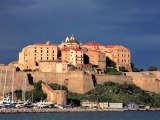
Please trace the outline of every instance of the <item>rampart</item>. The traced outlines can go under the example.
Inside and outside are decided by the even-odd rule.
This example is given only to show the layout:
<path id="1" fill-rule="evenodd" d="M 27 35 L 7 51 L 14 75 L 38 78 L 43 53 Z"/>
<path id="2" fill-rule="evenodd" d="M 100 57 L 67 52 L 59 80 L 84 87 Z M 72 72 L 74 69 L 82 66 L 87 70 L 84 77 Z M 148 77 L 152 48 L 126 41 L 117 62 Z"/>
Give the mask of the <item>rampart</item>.
<path id="1" fill-rule="evenodd" d="M 142 89 L 145 90 L 153 92 L 160 93 L 160 72 L 156 71 L 158 72 L 127 72 L 126 74 L 127 76 L 131 76 L 133 79 L 133 83 Z"/>
<path id="2" fill-rule="evenodd" d="M 132 83 L 131 77 L 120 76 L 108 75 L 95 75 L 87 73 L 85 73 L 81 71 L 74 71 L 66 73 L 53 73 L 35 72 L 26 72 L 18 71 L 20 72 L 15 72 L 14 79 L 15 83 L 14 84 L 14 90 L 18 90 L 23 88 L 23 85 L 25 81 L 25 78 L 27 78 L 27 80 L 26 85 L 27 85 L 26 89 L 28 90 L 33 89 L 33 83 L 35 82 L 42 81 L 46 83 L 55 83 L 66 86 L 67 87 L 69 91 L 76 93 L 86 93 L 94 88 L 96 84 L 102 84 L 109 81 L 120 83 Z M 10 88 L 8 91 L 11 91 L 11 84 L 12 83 L 6 85 L 8 86 L 6 87 Z M 4 81 L 4 79 L 1 80 Z M 10 80 L 9 82 L 11 82 Z"/>
<path id="3" fill-rule="evenodd" d="M 62 105 L 66 105 L 67 101 L 66 95 L 66 91 L 64 90 L 53 90 L 50 86 L 49 88 L 48 84 L 44 83 L 42 83 L 42 88 L 43 92 L 47 94 L 47 101 L 50 103 L 54 103 Z"/>

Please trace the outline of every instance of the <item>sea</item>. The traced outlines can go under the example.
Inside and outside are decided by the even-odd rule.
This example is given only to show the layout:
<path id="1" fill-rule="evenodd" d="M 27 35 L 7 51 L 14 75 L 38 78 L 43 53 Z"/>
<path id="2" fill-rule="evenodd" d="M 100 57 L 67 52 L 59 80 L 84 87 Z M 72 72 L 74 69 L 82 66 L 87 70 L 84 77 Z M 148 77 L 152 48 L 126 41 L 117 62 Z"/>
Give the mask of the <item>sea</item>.
<path id="1" fill-rule="evenodd" d="M 126 112 L 77 112 L 59 113 L 26 113 L 8 114 L 0 114 L 0 120 L 160 120 L 160 112 L 158 111 L 130 111 Z"/>

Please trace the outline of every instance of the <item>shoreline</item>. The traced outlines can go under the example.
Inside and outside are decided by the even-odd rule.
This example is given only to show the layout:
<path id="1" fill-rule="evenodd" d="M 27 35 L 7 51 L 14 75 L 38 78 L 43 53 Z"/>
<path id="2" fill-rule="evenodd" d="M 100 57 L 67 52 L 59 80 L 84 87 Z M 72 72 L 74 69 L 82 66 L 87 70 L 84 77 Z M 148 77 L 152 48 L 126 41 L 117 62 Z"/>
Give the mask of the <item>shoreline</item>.
<path id="1" fill-rule="evenodd" d="M 87 109 L 71 108 L 60 109 L 50 108 L 29 108 L 25 109 L 25 108 L 18 109 L 12 108 L 10 109 L 6 108 L 2 108 L 4 109 L 0 109 L 0 114 L 7 114 L 22 113 L 58 113 L 73 112 L 120 112 L 135 111 L 160 111 L 160 108 L 143 109 L 139 108 L 141 109 L 129 109 L 125 108 L 121 109 Z"/>

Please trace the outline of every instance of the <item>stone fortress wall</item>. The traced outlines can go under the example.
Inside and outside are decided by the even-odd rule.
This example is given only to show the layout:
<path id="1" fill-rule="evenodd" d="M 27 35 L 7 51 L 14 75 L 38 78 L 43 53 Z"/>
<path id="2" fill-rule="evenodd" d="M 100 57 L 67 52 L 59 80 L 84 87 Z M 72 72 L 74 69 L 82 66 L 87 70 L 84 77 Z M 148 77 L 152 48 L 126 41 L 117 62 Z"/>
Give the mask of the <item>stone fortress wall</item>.
<path id="1" fill-rule="evenodd" d="M 145 72 L 141 72 L 137 73 L 131 72 L 125 73 L 126 75 L 117 76 L 117 75 L 96 74 L 93 74 L 85 73 L 81 71 L 73 71 L 66 73 L 54 73 L 34 72 L 24 72 L 20 71 L 14 73 L 14 90 L 16 90 L 23 89 L 25 81 L 26 81 L 26 89 L 29 90 L 33 89 L 33 83 L 36 82 L 40 81 L 40 80 L 46 83 L 55 83 L 63 85 L 67 87 L 69 91 L 76 93 L 86 93 L 94 88 L 96 84 L 102 84 L 109 81 L 119 83 L 121 84 L 126 83 L 132 83 L 136 85 L 145 90 L 154 92 L 159 93 L 160 89 L 160 72 L 149 72 L 151 73 Z M 12 87 L 12 81 L 11 83 L 12 75 L 9 76 L 11 77 L 7 77 L 7 81 L 8 81 L 6 85 L 7 91 L 11 91 Z M 3 73 L 2 77 L 1 82 L 0 88 L 1 86 L 1 90 L 0 94 L 2 95 L 3 91 L 4 81 L 5 77 Z M 9 72 L 12 73 L 12 71 Z"/>
<path id="2" fill-rule="evenodd" d="M 29 90 L 33 89 L 33 83 L 35 82 L 42 81 L 45 83 L 55 83 L 66 86 L 67 87 L 69 91 L 76 93 L 85 93 L 93 89 L 96 83 L 97 84 L 101 84 L 106 82 L 111 81 L 119 83 L 123 83 L 127 82 L 128 83 L 132 83 L 132 81 L 130 77 L 121 76 L 121 77 L 116 76 L 112 75 L 96 75 L 85 73 L 81 71 L 74 71 L 66 73 L 53 73 L 35 72 L 24 72 L 20 71 L 14 73 L 14 90 L 16 90 L 23 89 L 25 80 L 26 80 L 26 89 Z M 7 91 L 11 91 L 12 87 L 11 81 L 7 81 L 11 83 L 9 85 L 7 82 L 6 87 L 8 88 Z M 4 77 L 2 77 L 1 89 L 2 87 L 3 89 L 4 81 Z M 6 79 L 11 79 L 12 77 L 8 78 Z M 2 89 L 1 91 L 3 91 Z"/>
<path id="3" fill-rule="evenodd" d="M 128 72 L 127 71 L 126 76 L 131 76 L 133 79 L 133 83 L 137 86 L 144 90 L 151 91 L 151 92 L 160 93 L 160 72 L 158 71 L 152 72 L 148 71 L 150 72 L 146 71 L 148 72 Z"/>

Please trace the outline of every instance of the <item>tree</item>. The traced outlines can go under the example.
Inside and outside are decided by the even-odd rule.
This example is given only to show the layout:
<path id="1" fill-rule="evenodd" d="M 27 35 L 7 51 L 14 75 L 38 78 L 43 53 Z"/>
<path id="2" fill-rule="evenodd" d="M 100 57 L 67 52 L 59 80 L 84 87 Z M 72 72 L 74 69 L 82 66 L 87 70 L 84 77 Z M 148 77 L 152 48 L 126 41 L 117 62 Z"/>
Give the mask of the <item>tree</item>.
<path id="1" fill-rule="evenodd" d="M 66 90 L 67 91 L 68 90 L 67 87 L 63 86 L 65 85 L 61 85 L 54 83 L 49 83 L 51 84 L 47 84 L 54 90 Z"/>
<path id="2" fill-rule="evenodd" d="M 124 67 L 120 67 L 119 70 L 123 72 L 128 72 L 128 70 Z"/>
<path id="3" fill-rule="evenodd" d="M 131 63 L 131 66 L 132 72 L 135 67 L 134 63 Z"/>
<path id="4" fill-rule="evenodd" d="M 140 69 L 135 67 L 134 63 L 131 63 L 131 67 L 133 72 L 139 72 L 144 71 L 144 69 Z"/>
<path id="5" fill-rule="evenodd" d="M 159 69 L 155 66 L 150 66 L 148 69 L 148 71 L 157 71 Z"/>

